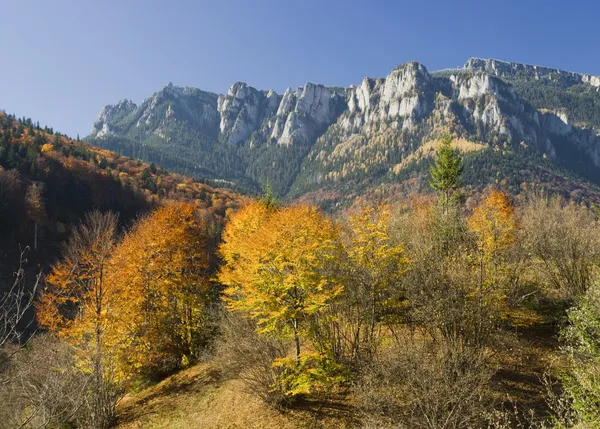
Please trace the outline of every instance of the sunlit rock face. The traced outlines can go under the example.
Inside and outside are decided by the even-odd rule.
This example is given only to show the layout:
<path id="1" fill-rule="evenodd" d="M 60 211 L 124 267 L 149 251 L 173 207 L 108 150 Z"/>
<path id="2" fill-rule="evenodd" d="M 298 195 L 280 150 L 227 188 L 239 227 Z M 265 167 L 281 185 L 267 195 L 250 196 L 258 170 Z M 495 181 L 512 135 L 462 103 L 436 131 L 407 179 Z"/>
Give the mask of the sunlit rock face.
<path id="1" fill-rule="evenodd" d="M 395 121 L 405 127 L 410 128 L 414 127 L 416 123 L 430 112 L 433 106 L 428 96 L 433 90 L 431 77 L 424 66 L 416 62 L 412 62 L 394 69 L 385 79 L 373 79 L 365 78 L 359 86 L 351 90 L 348 99 L 348 110 L 353 119 L 344 123 L 346 129 L 355 128 L 365 126 L 370 129 L 375 123 L 382 121 Z"/>

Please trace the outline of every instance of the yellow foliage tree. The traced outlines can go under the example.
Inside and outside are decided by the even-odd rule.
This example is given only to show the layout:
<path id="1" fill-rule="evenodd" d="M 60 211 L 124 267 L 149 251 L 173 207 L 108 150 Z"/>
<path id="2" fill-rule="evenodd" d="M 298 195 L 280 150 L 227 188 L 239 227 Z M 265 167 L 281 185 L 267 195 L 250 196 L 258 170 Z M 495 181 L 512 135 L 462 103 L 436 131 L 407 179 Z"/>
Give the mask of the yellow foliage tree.
<path id="1" fill-rule="evenodd" d="M 261 333 L 270 333 L 285 337 L 294 339 L 296 363 L 301 361 L 301 340 L 307 333 L 307 322 L 309 317 L 324 309 L 344 289 L 325 272 L 326 266 L 338 258 L 339 248 L 336 229 L 331 221 L 314 207 L 300 205 L 273 210 L 259 202 L 253 202 L 233 216 L 224 233 L 223 242 L 219 250 L 226 264 L 219 274 L 219 280 L 228 287 L 225 291 L 229 309 L 242 312 L 256 321 Z"/>
<path id="2" fill-rule="evenodd" d="M 399 322 L 406 308 L 402 293 L 397 286 L 399 278 L 406 272 L 409 262 L 403 247 L 395 243 L 390 233 L 390 225 L 391 217 L 389 207 L 381 206 L 365 206 L 349 217 L 342 236 L 343 256 L 337 263 L 335 269 L 336 275 L 344 285 L 344 291 L 313 324 L 315 348 L 333 356 L 337 362 L 356 369 L 371 359 L 376 351 L 384 325 L 389 327 Z"/>
<path id="3" fill-rule="evenodd" d="M 475 235 L 478 249 L 484 257 L 490 259 L 496 257 L 501 250 L 506 248 L 514 242 L 515 238 L 516 224 L 514 207 L 506 195 L 502 191 L 493 190 L 485 200 L 473 210 L 473 214 L 468 221 L 468 227 Z"/>
<path id="4" fill-rule="evenodd" d="M 506 195 L 502 191 L 493 190 L 474 210 L 467 223 L 469 230 L 474 234 L 477 251 L 476 265 L 479 271 L 478 289 L 477 293 L 480 311 L 488 305 L 498 310 L 505 298 L 505 288 L 503 282 L 505 265 L 502 252 L 514 243 L 517 226 L 514 207 Z"/>
<path id="5" fill-rule="evenodd" d="M 382 321 L 387 317 L 394 317 L 398 312 L 401 304 L 396 296 L 390 293 L 395 282 L 408 268 L 409 261 L 402 246 L 394 243 L 389 232 L 391 217 L 389 207 L 381 205 L 377 207 L 365 206 L 356 214 L 351 216 L 349 220 L 350 231 L 347 249 L 351 269 L 349 282 L 355 282 L 360 292 L 366 295 L 369 304 L 362 302 L 361 307 L 368 310 L 370 314 L 366 317 L 369 326 L 364 330 L 369 337 L 369 341 L 372 345 L 374 341 L 376 323 Z"/>

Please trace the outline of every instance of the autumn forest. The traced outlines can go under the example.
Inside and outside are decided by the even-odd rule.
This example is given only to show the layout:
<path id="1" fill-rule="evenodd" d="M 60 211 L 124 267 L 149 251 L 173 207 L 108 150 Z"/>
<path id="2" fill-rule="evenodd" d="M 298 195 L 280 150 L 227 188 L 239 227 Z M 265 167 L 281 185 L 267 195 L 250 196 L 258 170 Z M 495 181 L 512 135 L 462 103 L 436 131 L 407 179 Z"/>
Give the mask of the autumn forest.
<path id="1" fill-rule="evenodd" d="M 0 308 L 0 428 L 108 428 L 127 424 L 126 404 L 137 394 L 200 367 L 221 384 L 236 379 L 236 388 L 277 417 L 316 422 L 317 427 L 414 428 L 536 428 L 594 427 L 600 419 L 600 340 L 600 281 L 596 267 L 600 259 L 600 209 L 593 204 L 575 203 L 535 188 L 517 198 L 491 185 L 481 193 L 467 195 L 461 184 L 463 156 L 450 135 L 433 143 L 436 149 L 429 175 L 430 190 L 409 200 L 363 201 L 342 211 L 326 212 L 310 204 L 277 200 L 267 184 L 262 195 L 241 196 L 93 146 L 4 113 L 0 117 L 0 232 L 2 246 Z M 273 427 L 255 415 L 256 427 Z"/>

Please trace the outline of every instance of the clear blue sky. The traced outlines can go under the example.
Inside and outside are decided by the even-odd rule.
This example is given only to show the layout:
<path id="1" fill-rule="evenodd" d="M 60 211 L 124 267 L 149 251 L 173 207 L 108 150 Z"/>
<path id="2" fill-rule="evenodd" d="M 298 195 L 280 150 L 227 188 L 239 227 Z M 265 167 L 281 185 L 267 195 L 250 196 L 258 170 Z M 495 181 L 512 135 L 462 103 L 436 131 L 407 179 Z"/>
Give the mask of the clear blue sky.
<path id="1" fill-rule="evenodd" d="M 310 82 L 341 86 L 359 83 L 366 76 L 383 77 L 396 65 L 412 60 L 420 61 L 430 70 L 462 65 L 469 57 L 474 56 L 529 63 L 600 75 L 600 2 L 596 0 L 579 1 L 535 0 L 426 1 L 328 0 L 213 0 L 207 1 L 69 0 L 0 0 L 0 109 L 33 119 L 70 135 L 87 135 L 102 106 L 128 98 L 138 103 L 169 82 L 224 93 L 235 81 L 244 81 L 260 89 L 274 88 L 278 92 Z"/>

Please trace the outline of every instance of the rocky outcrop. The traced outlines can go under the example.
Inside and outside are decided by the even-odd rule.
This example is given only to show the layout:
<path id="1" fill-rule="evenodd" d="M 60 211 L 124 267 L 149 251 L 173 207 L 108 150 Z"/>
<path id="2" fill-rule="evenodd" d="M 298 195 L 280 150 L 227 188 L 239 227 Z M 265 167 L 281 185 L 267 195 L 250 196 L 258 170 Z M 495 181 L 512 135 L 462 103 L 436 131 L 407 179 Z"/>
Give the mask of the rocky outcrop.
<path id="1" fill-rule="evenodd" d="M 274 120 L 267 122 L 265 128 L 270 138 L 276 141 L 281 145 L 289 146 L 295 144 L 306 144 L 311 142 L 328 126 L 332 124 L 339 114 L 340 106 L 343 102 L 343 97 L 324 86 L 310 83 L 293 91 L 289 87 L 285 92 L 278 107 Z"/>
<path id="2" fill-rule="evenodd" d="M 258 129 L 265 116 L 272 115 L 278 96 L 272 90 L 267 94 L 252 87 L 242 82 L 234 83 L 225 96 L 219 96 L 218 107 L 220 118 L 220 133 L 228 143 L 236 145 L 244 143 L 256 129 Z"/>
<path id="3" fill-rule="evenodd" d="M 485 128 L 500 135 L 513 138 L 513 134 L 522 139 L 524 134 L 522 122 L 517 118 L 503 111 L 501 104 L 510 104 L 514 110 L 524 111 L 522 104 L 516 97 L 511 87 L 499 79 L 481 72 L 451 75 L 450 80 L 452 84 L 455 100 L 463 106 L 471 122 L 481 122 Z"/>
<path id="4" fill-rule="evenodd" d="M 394 69 L 385 79 L 373 79 L 365 78 L 359 86 L 350 90 L 348 105 L 349 116 L 344 122 L 343 126 L 348 131 L 353 130 L 355 131 L 364 126 L 370 128 L 381 121 L 393 122 L 395 127 L 413 128 L 416 123 L 430 112 L 432 108 L 432 97 L 433 92 L 432 79 L 424 66 L 416 62 L 412 62 Z"/>
<path id="5" fill-rule="evenodd" d="M 112 133 L 111 124 L 114 129 L 116 124 L 120 122 L 138 108 L 136 104 L 129 100 L 124 99 L 115 105 L 106 105 L 100 112 L 98 118 L 94 124 L 91 133 L 93 136 L 102 137 Z"/>
<path id="6" fill-rule="evenodd" d="M 310 145 L 330 126 L 337 123 L 349 138 L 356 133 L 370 133 L 374 129 L 387 128 L 415 132 L 429 115 L 442 127 L 446 121 L 460 120 L 466 127 L 481 124 L 486 131 L 511 139 L 534 140 L 545 134 L 568 136 L 572 129 L 560 115 L 538 114 L 527 107 L 515 94 L 511 86 L 500 78 L 525 74 L 535 79 L 549 79 L 567 85 L 577 82 L 594 85 L 598 79 L 594 76 L 560 71 L 542 67 L 473 58 L 461 69 L 443 78 L 433 78 L 423 65 L 413 62 L 397 67 L 385 78 L 365 78 L 360 85 L 348 88 L 345 92 L 310 83 L 295 90 L 288 88 L 282 96 L 273 91 L 260 91 L 242 82 L 235 83 L 226 94 L 219 96 L 192 88 L 181 88 L 170 84 L 138 106 L 128 100 L 103 108 L 92 130 L 92 136 L 99 137 L 126 132 L 132 128 L 154 128 L 154 132 L 160 134 L 168 133 L 168 125 L 180 119 L 186 119 L 208 135 L 214 135 L 230 145 L 239 146 L 251 140 L 253 145 L 273 142 L 284 147 L 297 144 Z M 444 103 L 436 103 L 437 95 L 443 95 Z"/>
<path id="7" fill-rule="evenodd" d="M 171 82 L 162 89 L 143 101 L 139 106 L 128 100 L 124 100 L 113 106 L 109 105 L 103 108 L 91 131 L 90 137 L 102 138 L 111 134 L 116 135 L 134 135 L 136 139 L 153 134 L 161 136 L 168 132 L 168 127 L 180 120 L 186 121 L 191 127 L 205 131 L 212 134 L 216 134 L 216 127 L 218 123 L 217 100 L 216 94 L 209 93 L 195 88 L 175 86 Z"/>
<path id="8" fill-rule="evenodd" d="M 235 83 L 225 96 L 219 96 L 218 107 L 220 118 L 220 131 L 222 138 L 230 144 L 237 145 L 243 144 L 257 131 L 264 141 L 274 141 L 281 145 L 305 144 L 315 140 L 319 132 L 323 130 L 334 121 L 339 113 L 339 106 L 343 98 L 322 85 L 308 84 L 293 91 L 289 87 L 281 97 L 272 90 L 267 92 L 258 90 L 243 83 Z"/>

